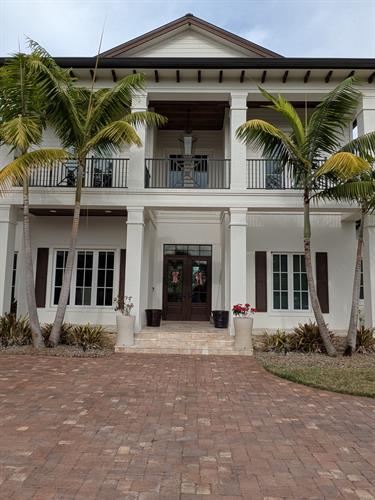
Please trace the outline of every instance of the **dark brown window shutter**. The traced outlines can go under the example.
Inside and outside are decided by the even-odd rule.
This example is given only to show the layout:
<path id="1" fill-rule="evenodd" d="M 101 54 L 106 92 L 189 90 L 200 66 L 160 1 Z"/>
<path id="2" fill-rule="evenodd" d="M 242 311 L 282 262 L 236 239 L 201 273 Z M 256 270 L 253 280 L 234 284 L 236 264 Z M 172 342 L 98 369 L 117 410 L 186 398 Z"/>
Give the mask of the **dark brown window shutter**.
<path id="1" fill-rule="evenodd" d="M 255 268 L 256 290 L 256 303 L 255 307 L 258 312 L 267 312 L 267 252 L 263 251 L 255 251 Z"/>
<path id="2" fill-rule="evenodd" d="M 323 313 L 329 313 L 329 302 L 328 279 L 328 254 L 325 252 L 316 252 L 316 273 L 317 293 L 321 308 Z"/>
<path id="3" fill-rule="evenodd" d="M 119 298 L 123 300 L 125 293 L 125 277 L 126 257 L 126 249 L 121 249 L 120 252 L 120 258 L 119 279 Z"/>
<path id="4" fill-rule="evenodd" d="M 37 307 L 42 308 L 46 306 L 47 275 L 48 269 L 48 262 L 49 248 L 38 248 L 37 251 L 36 276 L 35 281 L 35 287 L 36 303 Z"/>

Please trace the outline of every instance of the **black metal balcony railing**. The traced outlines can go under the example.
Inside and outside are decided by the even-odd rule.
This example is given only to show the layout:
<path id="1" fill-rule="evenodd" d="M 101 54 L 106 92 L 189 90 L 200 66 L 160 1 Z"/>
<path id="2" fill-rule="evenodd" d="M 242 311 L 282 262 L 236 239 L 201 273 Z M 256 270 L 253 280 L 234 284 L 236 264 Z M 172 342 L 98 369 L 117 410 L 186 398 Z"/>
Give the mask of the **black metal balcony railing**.
<path id="1" fill-rule="evenodd" d="M 181 188 L 204 189 L 229 189 L 230 185 L 230 160 L 224 159 L 212 159 L 196 157 L 189 158 L 181 158 L 145 159 L 145 188 L 164 188 L 177 189 Z"/>
<path id="2" fill-rule="evenodd" d="M 87 158 L 86 161 L 83 179 L 83 187 L 88 188 L 127 188 L 128 159 L 122 158 Z M 41 167 L 36 169 L 31 173 L 29 183 L 30 187 L 75 187 L 77 175 L 77 164 L 76 160 L 68 160 L 64 162 L 58 162 L 53 168 Z"/>
<path id="3" fill-rule="evenodd" d="M 256 189 L 273 190 L 277 189 L 282 190 L 293 190 L 301 189 L 302 185 L 298 184 L 293 177 L 288 169 L 283 168 L 280 161 L 269 159 L 247 159 L 247 167 L 248 189 Z M 319 185 L 316 189 L 324 189 L 333 185 L 333 182 L 326 178 L 319 179 Z M 322 159 L 320 163 L 324 163 Z"/>

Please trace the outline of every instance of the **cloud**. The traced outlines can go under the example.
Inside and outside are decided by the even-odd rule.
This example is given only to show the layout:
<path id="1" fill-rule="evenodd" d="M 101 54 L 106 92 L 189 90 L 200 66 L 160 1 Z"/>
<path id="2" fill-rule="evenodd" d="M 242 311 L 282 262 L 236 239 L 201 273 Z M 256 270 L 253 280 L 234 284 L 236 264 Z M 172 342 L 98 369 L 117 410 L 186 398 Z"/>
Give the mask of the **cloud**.
<path id="1" fill-rule="evenodd" d="M 267 44 L 269 40 L 271 34 L 270 34 L 269 30 L 266 29 L 260 26 L 256 26 L 241 36 L 244 36 L 242 37 L 250 41 L 260 45 Z"/>

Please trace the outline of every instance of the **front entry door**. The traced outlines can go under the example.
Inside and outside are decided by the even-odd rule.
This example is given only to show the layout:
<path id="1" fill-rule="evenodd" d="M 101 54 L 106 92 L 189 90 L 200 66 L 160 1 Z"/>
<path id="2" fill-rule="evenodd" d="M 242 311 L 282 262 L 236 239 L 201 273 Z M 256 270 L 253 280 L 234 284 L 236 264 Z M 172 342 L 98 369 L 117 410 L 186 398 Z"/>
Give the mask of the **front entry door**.
<path id="1" fill-rule="evenodd" d="M 163 308 L 163 319 L 167 320 L 196 321 L 209 321 L 211 312 L 211 257 L 203 256 L 195 256 L 185 255 L 183 256 L 164 256 Z"/>

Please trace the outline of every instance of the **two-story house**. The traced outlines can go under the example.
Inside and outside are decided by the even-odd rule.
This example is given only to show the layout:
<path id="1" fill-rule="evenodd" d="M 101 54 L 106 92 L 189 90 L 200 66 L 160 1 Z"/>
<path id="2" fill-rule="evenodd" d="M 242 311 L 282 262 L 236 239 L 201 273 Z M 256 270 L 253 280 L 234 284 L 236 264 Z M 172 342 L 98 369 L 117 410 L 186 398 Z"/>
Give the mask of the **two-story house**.
<path id="1" fill-rule="evenodd" d="M 147 81 L 146 92 L 133 103 L 134 110 L 155 110 L 168 118 L 168 124 L 159 130 L 138 129 L 144 146 L 131 148 L 114 158 L 88 158 L 86 167 L 79 239 L 66 320 L 75 323 L 114 324 L 113 301 L 118 294 L 133 296 L 138 330 L 145 324 L 145 308 L 162 308 L 165 320 L 209 321 L 211 310 L 226 309 L 239 302 L 249 302 L 258 309 L 255 321 L 255 329 L 289 328 L 312 317 L 303 258 L 302 208 L 301 193 L 273 162 L 235 138 L 236 128 L 251 117 L 261 117 L 288 128 L 275 113 L 267 108 L 257 86 L 262 85 L 270 92 L 281 93 L 299 109 L 302 116 L 313 109 L 330 90 L 351 73 L 363 81 L 363 101 L 343 142 L 355 134 L 375 130 L 375 60 L 287 58 L 188 14 L 183 17 L 101 54 L 95 84 L 96 88 L 107 87 L 126 75 L 136 72 L 145 73 Z M 60 291 L 70 232 L 74 199 L 75 165 L 71 160 L 52 171 L 40 169 L 32 173 L 31 182 L 32 239 L 35 263 L 37 304 L 42 323 L 53 320 Z M 330 202 L 313 207 L 312 223 L 314 262 L 319 297 L 328 324 L 332 330 L 346 330 L 350 310 L 356 246 L 356 222 L 359 213 L 355 207 Z M 9 311 L 12 299 L 16 299 L 19 314 L 26 312 L 23 281 L 21 188 L 16 187 L 0 200 L 0 312 Z M 366 222 L 362 299 L 367 324 L 375 325 L 375 219 L 369 216 Z M 80 85 L 91 85 L 96 57 L 58 57 L 58 65 L 71 68 Z M 56 146 L 57 142 L 52 132 L 46 131 L 44 146 Z M 9 161 L 8 150 L 3 147 L 0 154 L 1 165 Z"/>

